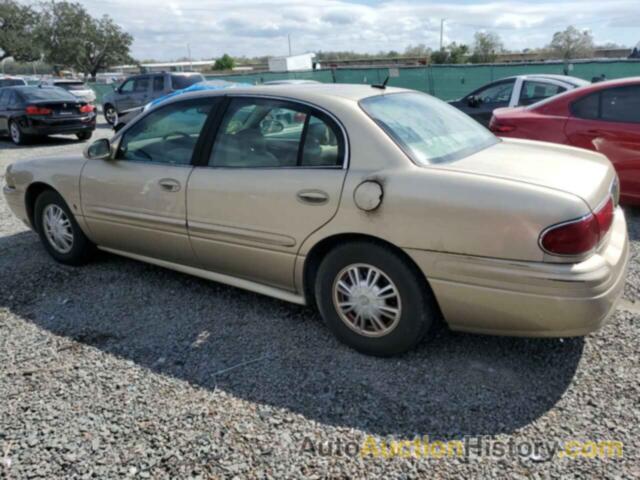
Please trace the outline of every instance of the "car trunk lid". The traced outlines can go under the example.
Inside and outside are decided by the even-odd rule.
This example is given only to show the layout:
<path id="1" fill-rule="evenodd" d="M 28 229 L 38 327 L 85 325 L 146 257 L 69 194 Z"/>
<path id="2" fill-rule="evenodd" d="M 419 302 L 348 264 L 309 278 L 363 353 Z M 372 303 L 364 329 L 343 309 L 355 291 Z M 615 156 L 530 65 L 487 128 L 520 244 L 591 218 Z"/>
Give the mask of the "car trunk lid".
<path id="1" fill-rule="evenodd" d="M 606 200 L 615 178 L 615 172 L 611 164 L 604 156 L 585 150 L 560 145 L 508 138 L 491 147 L 459 160 L 442 166 L 444 168 L 496 177 L 533 184 L 573 194 L 581 198 L 594 210 Z"/>

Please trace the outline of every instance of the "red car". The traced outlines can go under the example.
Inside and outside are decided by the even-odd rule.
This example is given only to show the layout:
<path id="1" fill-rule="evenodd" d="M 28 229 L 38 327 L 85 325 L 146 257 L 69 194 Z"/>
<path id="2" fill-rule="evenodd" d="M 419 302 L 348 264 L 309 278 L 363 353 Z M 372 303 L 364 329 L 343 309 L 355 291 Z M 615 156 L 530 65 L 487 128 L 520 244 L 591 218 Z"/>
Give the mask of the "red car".
<path id="1" fill-rule="evenodd" d="M 636 77 L 598 83 L 572 90 L 526 107 L 496 109 L 490 123 L 490 129 L 499 136 L 520 138 L 558 143 L 597 151 L 607 156 L 614 166 L 620 179 L 621 201 L 628 204 L 640 205 L 640 77 Z"/>

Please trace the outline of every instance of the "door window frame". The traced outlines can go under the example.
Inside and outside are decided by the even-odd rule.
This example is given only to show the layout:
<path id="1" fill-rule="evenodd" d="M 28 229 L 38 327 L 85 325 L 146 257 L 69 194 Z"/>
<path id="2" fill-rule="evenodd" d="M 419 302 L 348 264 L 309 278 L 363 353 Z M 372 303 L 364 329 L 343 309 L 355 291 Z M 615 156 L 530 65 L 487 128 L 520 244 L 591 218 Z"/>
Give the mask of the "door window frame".
<path id="1" fill-rule="evenodd" d="M 332 113 L 321 107 L 305 101 L 285 97 L 249 94 L 224 94 L 222 104 L 218 106 L 216 113 L 206 123 L 201 135 L 204 140 L 200 150 L 197 145 L 194 154 L 198 152 L 198 157 L 194 156 L 194 166 L 216 169 L 251 170 L 275 169 L 284 170 L 320 169 L 327 170 L 348 170 L 350 156 L 349 139 L 345 127 Z M 307 118 L 298 147 L 300 152 L 304 147 L 304 141 L 306 137 L 306 125 L 310 116 L 316 116 L 334 130 L 338 144 L 338 156 L 341 160 L 340 164 L 321 166 L 306 165 L 286 166 L 258 167 L 238 167 L 209 165 L 209 160 L 221 128 L 224 119 L 229 109 L 230 104 L 233 99 L 240 99 L 258 103 L 272 102 L 279 108 L 285 108 L 295 110 L 307 114 Z"/>

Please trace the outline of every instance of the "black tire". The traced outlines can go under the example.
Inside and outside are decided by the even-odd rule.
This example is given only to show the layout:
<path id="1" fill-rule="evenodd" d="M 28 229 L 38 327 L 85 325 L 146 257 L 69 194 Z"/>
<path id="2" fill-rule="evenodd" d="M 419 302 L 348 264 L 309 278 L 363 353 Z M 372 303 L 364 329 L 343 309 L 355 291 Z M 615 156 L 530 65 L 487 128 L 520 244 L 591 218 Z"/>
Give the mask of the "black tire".
<path id="1" fill-rule="evenodd" d="M 58 193 L 52 190 L 46 190 L 39 195 L 36 200 L 34 212 L 34 224 L 37 232 L 45 249 L 55 260 L 61 263 L 69 265 L 82 265 L 89 261 L 95 251 L 95 246 L 86 236 L 80 228 L 65 201 Z M 69 221 L 69 228 L 73 238 L 71 244 L 69 251 L 60 251 L 59 247 L 55 247 L 53 241 L 49 238 L 45 232 L 45 212 L 49 206 L 58 208 L 63 211 Z"/>
<path id="2" fill-rule="evenodd" d="M 13 143 L 17 145 L 23 145 L 28 144 L 31 139 L 31 137 L 23 132 L 22 129 L 18 123 L 14 121 L 10 121 L 8 126 L 9 128 L 9 135 Z"/>
<path id="3" fill-rule="evenodd" d="M 341 245 L 330 251 L 322 261 L 318 270 L 315 285 L 316 302 L 321 314 L 328 326 L 338 339 L 349 346 L 363 353 L 376 356 L 390 356 L 405 352 L 416 346 L 426 334 L 430 327 L 439 317 L 439 310 L 429 286 L 416 268 L 401 255 L 390 248 L 374 242 L 360 241 Z M 362 264 L 374 267 L 390 279 L 399 295 L 401 307 L 396 325 L 386 334 L 373 337 L 358 333 L 343 320 L 334 301 L 334 286 L 340 273 L 350 265 Z"/>
<path id="4" fill-rule="evenodd" d="M 107 123 L 112 126 L 117 123 L 118 114 L 114 106 L 110 105 L 111 104 L 106 104 L 103 108 L 103 115 Z"/>
<path id="5" fill-rule="evenodd" d="M 80 132 L 76 134 L 77 138 L 81 141 L 85 141 L 89 140 L 92 136 L 93 132 L 91 131 L 88 131 L 84 132 Z"/>

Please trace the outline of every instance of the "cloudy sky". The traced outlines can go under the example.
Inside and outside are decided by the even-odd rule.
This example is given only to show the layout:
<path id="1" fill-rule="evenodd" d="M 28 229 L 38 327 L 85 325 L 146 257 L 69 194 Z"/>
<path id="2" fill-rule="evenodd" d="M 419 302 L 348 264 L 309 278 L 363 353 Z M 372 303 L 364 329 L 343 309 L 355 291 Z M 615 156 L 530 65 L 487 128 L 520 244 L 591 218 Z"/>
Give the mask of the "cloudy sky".
<path id="1" fill-rule="evenodd" d="M 445 18 L 445 41 L 471 42 L 475 30 L 489 30 L 499 34 L 508 49 L 545 46 L 553 33 L 571 24 L 583 29 L 591 29 L 597 43 L 613 42 L 631 46 L 640 42 L 640 10 L 638 0 L 562 1 L 483 1 L 351 0 L 78 0 L 94 15 L 108 14 L 135 37 L 132 54 L 137 58 L 165 60 L 186 56 L 188 43 L 194 59 L 216 57 L 226 52 L 233 55 L 282 55 L 287 53 L 287 34 L 291 35 L 294 53 L 322 50 L 350 50 L 369 52 L 392 49 L 402 51 L 407 45 L 423 43 L 431 47 L 438 47 L 440 19 Z"/>

